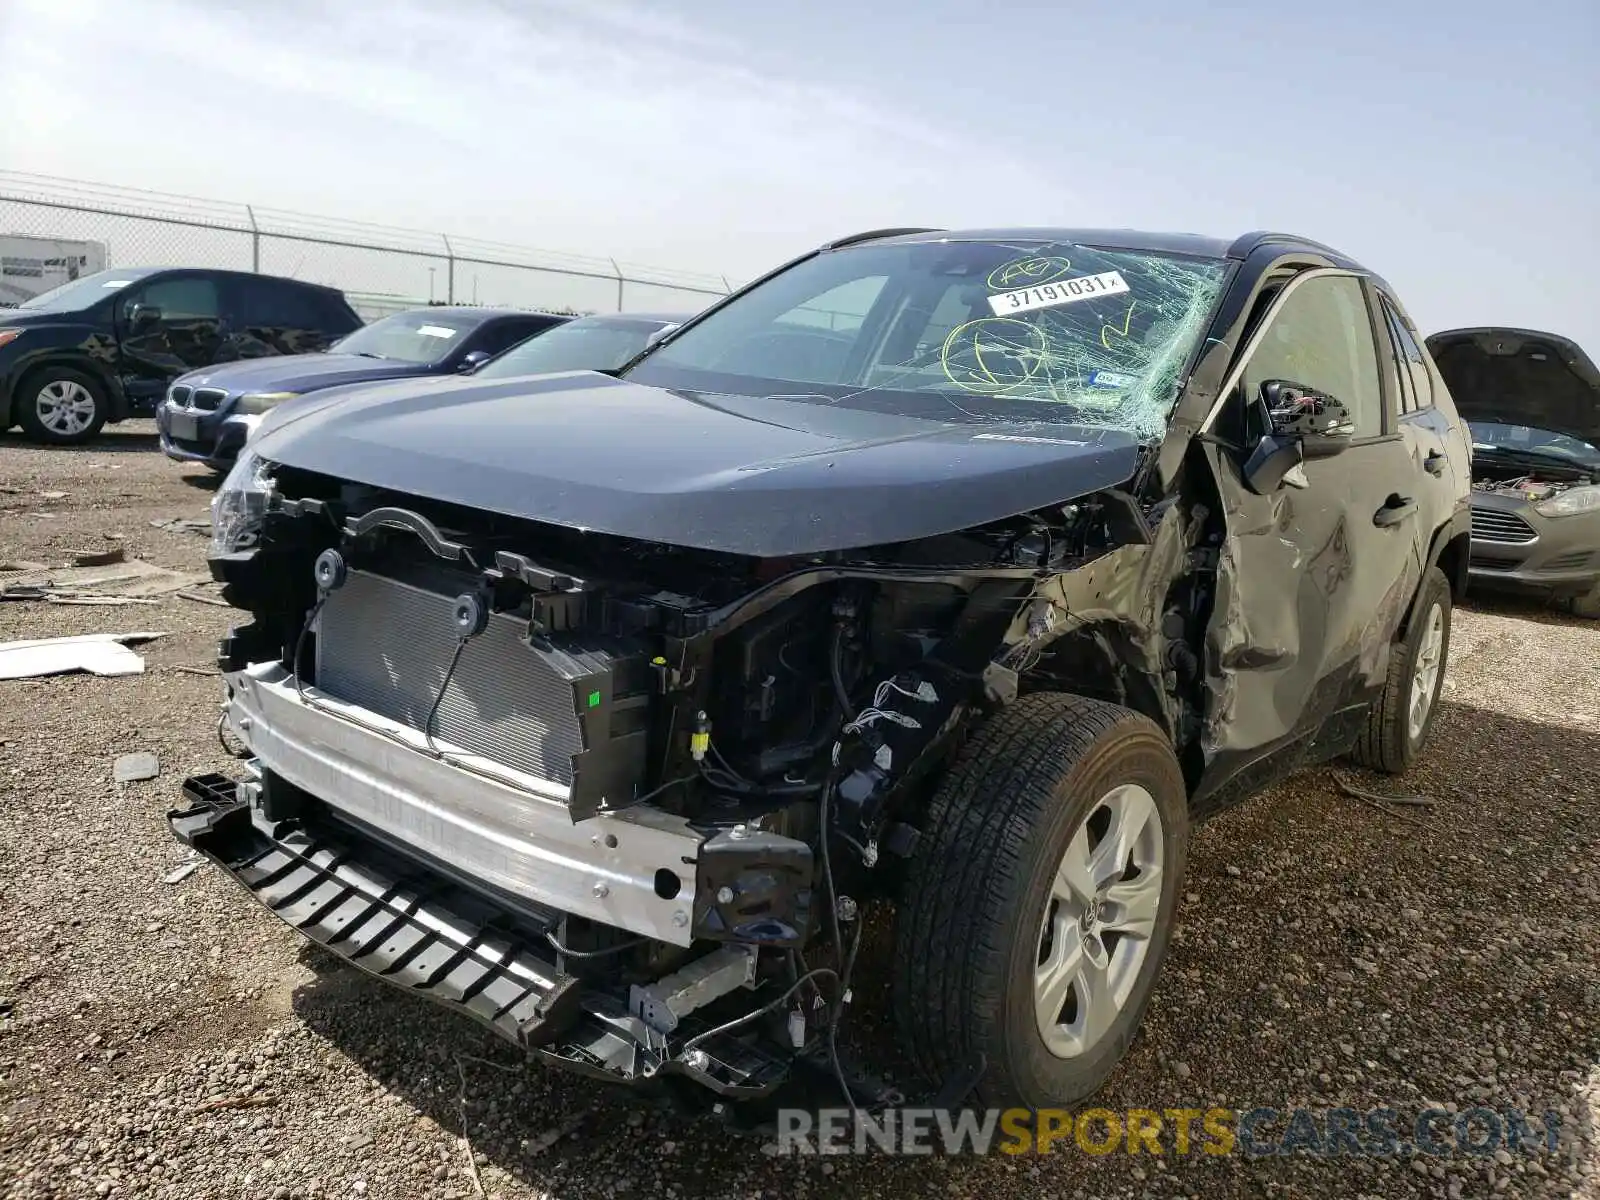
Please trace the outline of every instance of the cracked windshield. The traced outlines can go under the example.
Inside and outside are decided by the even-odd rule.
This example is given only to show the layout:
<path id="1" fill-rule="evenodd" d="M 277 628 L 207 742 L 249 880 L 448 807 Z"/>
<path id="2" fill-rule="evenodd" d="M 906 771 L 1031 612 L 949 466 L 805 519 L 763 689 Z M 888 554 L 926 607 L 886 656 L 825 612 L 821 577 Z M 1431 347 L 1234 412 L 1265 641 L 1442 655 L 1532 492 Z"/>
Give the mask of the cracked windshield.
<path id="1" fill-rule="evenodd" d="M 630 374 L 637 381 L 707 391 L 844 405 L 955 423 L 990 422 L 1071 424 L 1126 433 L 1144 442 L 1157 441 L 1225 278 L 1223 262 L 1059 243 L 1008 241 L 929 241 L 831 250 L 790 269 L 668 343 Z"/>

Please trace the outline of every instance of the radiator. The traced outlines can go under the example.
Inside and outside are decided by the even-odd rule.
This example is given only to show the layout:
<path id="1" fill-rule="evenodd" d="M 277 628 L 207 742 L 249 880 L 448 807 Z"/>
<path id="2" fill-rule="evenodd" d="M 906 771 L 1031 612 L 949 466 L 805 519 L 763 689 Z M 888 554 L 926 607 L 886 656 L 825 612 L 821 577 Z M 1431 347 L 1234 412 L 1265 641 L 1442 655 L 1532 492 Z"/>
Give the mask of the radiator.
<path id="1" fill-rule="evenodd" d="M 453 598 L 368 572 L 351 571 L 343 586 L 329 596 L 317 621 L 316 682 L 321 691 L 421 731 L 445 677 L 458 642 L 452 618 Z M 527 620 L 499 613 L 490 616 L 485 632 L 467 642 L 438 707 L 430 730 L 437 741 L 540 778 L 571 787 L 574 781 L 573 757 L 585 748 L 570 681 L 525 643 Z"/>

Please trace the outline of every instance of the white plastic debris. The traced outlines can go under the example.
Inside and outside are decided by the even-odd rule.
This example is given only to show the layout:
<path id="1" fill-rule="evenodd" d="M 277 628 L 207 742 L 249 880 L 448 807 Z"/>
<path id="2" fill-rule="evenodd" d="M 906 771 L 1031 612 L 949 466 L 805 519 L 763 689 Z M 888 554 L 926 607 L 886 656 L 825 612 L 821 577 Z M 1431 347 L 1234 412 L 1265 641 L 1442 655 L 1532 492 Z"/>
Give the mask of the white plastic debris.
<path id="1" fill-rule="evenodd" d="M 160 772 L 159 761 L 156 754 L 148 752 L 138 752 L 120 756 L 115 760 L 113 770 L 114 780 L 120 783 L 135 782 L 156 778 Z"/>
<path id="2" fill-rule="evenodd" d="M 166 874 L 162 879 L 163 884 L 176 885 L 198 870 L 202 864 L 201 860 L 195 859 L 184 863 Z"/>
<path id="3" fill-rule="evenodd" d="M 0 680 L 32 678 L 82 671 L 101 676 L 117 676 L 139 674 L 144 671 L 144 659 L 125 644 L 143 642 L 166 636 L 160 632 L 137 632 L 120 634 L 96 634 L 57 638 L 0 643 Z"/>

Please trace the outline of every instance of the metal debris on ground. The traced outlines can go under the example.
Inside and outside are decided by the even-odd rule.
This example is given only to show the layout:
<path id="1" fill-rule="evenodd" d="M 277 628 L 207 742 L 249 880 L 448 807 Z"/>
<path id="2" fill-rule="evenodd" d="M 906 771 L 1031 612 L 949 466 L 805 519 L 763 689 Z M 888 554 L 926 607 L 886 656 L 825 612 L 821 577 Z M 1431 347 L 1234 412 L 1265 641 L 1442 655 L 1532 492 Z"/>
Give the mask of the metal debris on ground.
<path id="1" fill-rule="evenodd" d="M 139 559 L 125 561 L 119 546 L 112 562 L 51 569 L 28 564 L 34 568 L 0 585 L 0 601 L 35 601 L 70 604 L 155 604 L 154 597 L 191 588 L 208 581 L 208 576 L 174 571 Z"/>
<path id="2" fill-rule="evenodd" d="M 175 518 L 156 519 L 150 522 L 151 527 L 179 533 L 194 533 L 208 536 L 211 532 L 211 521 L 207 518 Z"/>
<path id="3" fill-rule="evenodd" d="M 264 1093 L 216 1097 L 205 1102 L 194 1109 L 198 1113 L 203 1113 L 226 1109 L 251 1108 L 268 1106 L 276 1103 L 276 1096 Z"/>
<path id="4" fill-rule="evenodd" d="M 1414 815 L 1387 807 L 1394 805 L 1432 810 L 1434 803 L 1431 799 L 1418 795 L 1397 796 L 1370 792 L 1354 786 L 1336 775 L 1333 780 L 1341 792 L 1387 815 L 1420 825 L 1426 824 Z"/>
<path id="5" fill-rule="evenodd" d="M 150 752 L 137 752 L 118 757 L 114 763 L 113 772 L 114 780 L 119 783 L 136 782 L 155 778 L 159 775 L 160 769 L 158 756 Z"/>
<path id="6" fill-rule="evenodd" d="M 72 556 L 73 565 L 77 567 L 102 566 L 124 562 L 126 555 L 125 547 L 117 545 L 104 550 L 79 552 Z"/>
<path id="7" fill-rule="evenodd" d="M 179 598 L 210 605 L 222 607 L 232 607 L 227 601 L 218 596 L 207 595 L 199 592 L 185 590 L 175 593 Z"/>
<path id="8" fill-rule="evenodd" d="M 129 643 L 136 644 L 166 636 L 165 632 L 136 632 L 120 634 L 98 634 L 0 643 L 0 680 L 13 680 L 79 672 L 111 677 L 143 673 L 144 659 L 127 647 Z"/>

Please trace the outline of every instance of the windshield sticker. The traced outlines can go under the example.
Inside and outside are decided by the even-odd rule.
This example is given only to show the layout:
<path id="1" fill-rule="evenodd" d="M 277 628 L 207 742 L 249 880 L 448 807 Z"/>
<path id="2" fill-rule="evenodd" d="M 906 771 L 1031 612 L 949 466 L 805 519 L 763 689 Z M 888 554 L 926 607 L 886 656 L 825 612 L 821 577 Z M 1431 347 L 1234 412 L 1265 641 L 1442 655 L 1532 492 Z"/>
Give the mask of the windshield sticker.
<path id="1" fill-rule="evenodd" d="M 1090 386 L 1105 389 L 1124 389 L 1134 386 L 1138 381 L 1137 376 L 1106 370 L 1095 370 L 1089 377 Z"/>
<path id="2" fill-rule="evenodd" d="M 418 327 L 417 332 L 421 335 L 447 339 L 457 336 L 458 331 L 447 327 L 432 325 L 425 325 Z"/>
<path id="3" fill-rule="evenodd" d="M 131 280 L 113 280 L 103 283 L 101 286 L 106 289 L 116 289 L 124 287 L 131 283 Z"/>
<path id="4" fill-rule="evenodd" d="M 1057 282 L 1070 274 L 1072 267 L 1069 258 L 1058 256 L 1029 256 L 1008 261 L 995 268 L 987 277 L 987 284 L 990 289 L 999 291 L 1038 286 Z"/>
<path id="5" fill-rule="evenodd" d="M 1131 291 L 1121 272 L 1113 270 L 1094 275 L 1071 278 L 1058 282 L 1040 284 L 989 296 L 988 302 L 995 315 L 1001 316 L 1079 302 L 1108 295 L 1123 294 Z"/>

